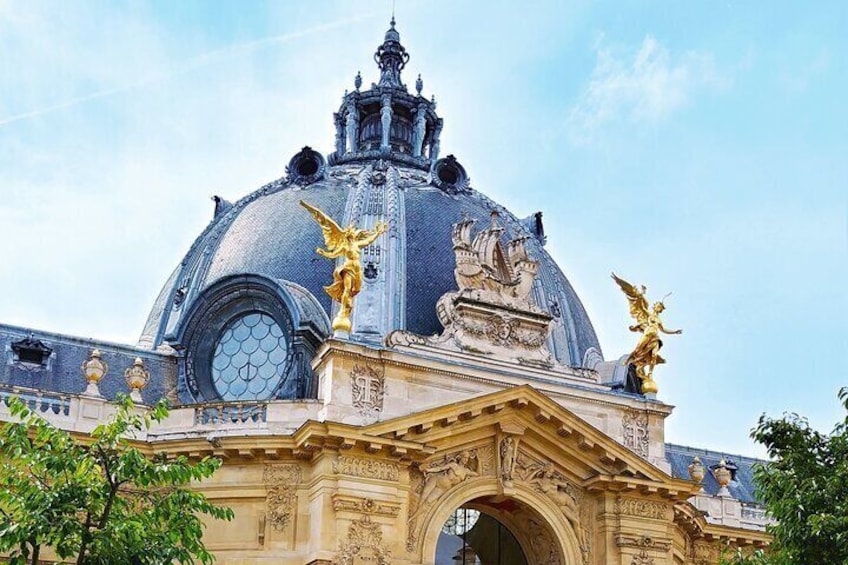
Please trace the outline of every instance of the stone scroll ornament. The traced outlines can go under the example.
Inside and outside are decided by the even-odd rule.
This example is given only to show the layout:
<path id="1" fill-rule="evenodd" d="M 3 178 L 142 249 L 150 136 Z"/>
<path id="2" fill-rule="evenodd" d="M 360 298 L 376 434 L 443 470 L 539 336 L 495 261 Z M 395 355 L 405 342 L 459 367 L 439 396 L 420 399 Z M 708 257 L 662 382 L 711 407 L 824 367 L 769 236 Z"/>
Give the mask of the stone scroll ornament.
<path id="1" fill-rule="evenodd" d="M 323 287 L 327 294 L 340 305 L 338 313 L 332 323 L 332 330 L 349 333 L 352 327 L 351 316 L 355 297 L 361 290 L 362 282 L 361 250 L 375 242 L 389 227 L 383 222 L 377 223 L 374 230 L 359 229 L 351 225 L 343 229 L 322 211 L 301 200 L 300 204 L 310 212 L 322 230 L 326 249 L 317 248 L 316 252 L 323 257 L 333 260 L 342 259 L 337 265 L 333 273 L 334 281 L 331 285 Z"/>
<path id="2" fill-rule="evenodd" d="M 665 363 L 665 359 L 660 356 L 659 352 L 663 344 L 660 338 L 660 332 L 670 335 L 681 334 L 683 330 L 669 330 L 665 329 L 659 317 L 665 309 L 664 301 L 656 302 L 651 308 L 645 295 L 647 288 L 643 285 L 639 288 L 620 278 L 612 272 L 611 276 L 621 289 L 628 299 L 631 316 L 635 319 L 637 323 L 629 327 L 630 331 L 642 334 L 637 346 L 623 363 L 634 366 L 636 373 L 641 382 L 641 389 L 643 394 L 656 394 L 659 388 L 653 378 L 653 373 L 656 366 Z"/>
<path id="3" fill-rule="evenodd" d="M 412 346 L 424 345 L 461 352 L 495 356 L 499 359 L 548 368 L 553 366 L 553 359 L 546 345 L 553 317 L 533 304 L 531 294 L 539 266 L 538 262 L 529 257 L 525 246 L 529 236 L 516 238 L 504 244 L 501 240 L 506 229 L 500 224 L 498 213 L 493 210 L 490 225 L 471 236 L 476 221 L 467 218 L 453 226 L 452 238 L 456 264 L 454 273 L 458 291 L 444 294 L 437 302 L 437 314 L 445 330 L 440 336 L 426 337 L 403 331 L 392 332 L 387 338 L 388 345 Z"/>

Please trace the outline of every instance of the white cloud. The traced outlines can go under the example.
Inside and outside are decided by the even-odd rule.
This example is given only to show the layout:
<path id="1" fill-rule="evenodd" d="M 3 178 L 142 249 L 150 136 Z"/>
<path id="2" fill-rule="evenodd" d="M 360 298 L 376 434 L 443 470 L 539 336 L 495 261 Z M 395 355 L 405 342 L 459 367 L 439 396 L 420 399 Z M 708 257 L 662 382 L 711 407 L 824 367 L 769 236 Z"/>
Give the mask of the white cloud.
<path id="1" fill-rule="evenodd" d="M 687 104 L 697 90 L 704 87 L 719 88 L 726 87 L 728 81 L 716 72 L 712 56 L 706 53 L 690 51 L 676 57 L 651 35 L 647 35 L 636 51 L 612 46 L 605 46 L 602 38 L 596 46 L 597 60 L 589 82 L 570 111 L 568 119 L 569 132 L 574 143 L 579 144 L 591 142 L 603 126 L 619 120 L 642 124 L 659 122 Z"/>

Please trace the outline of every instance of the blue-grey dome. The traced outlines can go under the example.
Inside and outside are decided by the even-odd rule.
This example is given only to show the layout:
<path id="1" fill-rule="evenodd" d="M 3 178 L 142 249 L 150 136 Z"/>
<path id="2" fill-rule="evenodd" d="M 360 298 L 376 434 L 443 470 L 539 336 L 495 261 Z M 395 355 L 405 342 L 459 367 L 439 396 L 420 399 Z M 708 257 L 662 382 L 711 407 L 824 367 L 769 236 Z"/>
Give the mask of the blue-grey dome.
<path id="1" fill-rule="evenodd" d="M 216 197 L 215 216 L 167 282 L 153 308 L 141 338 L 141 345 L 152 347 L 167 345 L 190 351 L 185 369 L 190 382 L 192 347 L 211 348 L 211 339 L 238 315 L 262 308 L 274 310 L 274 319 L 291 332 L 292 343 L 303 344 L 302 358 L 326 336 L 334 305 L 322 287 L 331 283 L 334 264 L 314 252 L 324 245 L 322 233 L 299 200 L 315 205 L 341 224 L 373 229 L 377 222 L 387 222 L 390 231 L 362 252 L 364 283 L 354 308 L 351 338 L 378 344 L 395 329 L 428 336 L 442 332 L 435 305 L 441 296 L 456 289 L 452 226 L 467 217 L 486 225 L 497 210 L 506 240 L 527 236 L 526 252 L 540 264 L 531 294 L 534 304 L 554 317 L 547 347 L 559 363 L 579 367 L 600 356 L 600 347 L 586 312 L 565 276 L 545 250 L 541 212 L 521 220 L 471 187 L 467 172 L 454 156 L 439 157 L 443 120 L 436 114 L 434 101 L 408 93 L 399 76 L 409 58 L 393 23 L 375 57 L 382 78 L 368 90 L 348 93 L 334 118 L 336 129 L 335 150 L 326 158 L 307 146 L 290 159 L 285 175 L 233 204 Z M 309 389 L 308 381 L 291 385 Z"/>

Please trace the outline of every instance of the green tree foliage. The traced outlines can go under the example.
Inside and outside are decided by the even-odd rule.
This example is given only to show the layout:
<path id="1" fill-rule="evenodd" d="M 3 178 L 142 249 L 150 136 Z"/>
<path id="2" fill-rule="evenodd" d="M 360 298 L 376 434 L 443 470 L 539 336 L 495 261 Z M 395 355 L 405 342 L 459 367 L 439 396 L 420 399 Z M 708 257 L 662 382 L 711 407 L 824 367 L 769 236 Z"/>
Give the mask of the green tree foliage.
<path id="1" fill-rule="evenodd" d="M 8 405 L 15 420 L 5 424 L 0 431 L 0 553 L 8 553 L 12 565 L 36 564 L 44 548 L 51 547 L 59 557 L 83 565 L 131 564 L 138 565 L 161 565 L 175 563 L 212 563 L 214 559 L 202 543 L 203 516 L 230 521 L 234 515 L 230 509 L 214 505 L 202 494 L 190 488 L 190 484 L 210 477 L 221 465 L 219 459 L 207 458 L 193 464 L 183 457 L 147 456 L 131 441 L 140 433 L 167 416 L 167 405 L 163 400 L 145 414 L 135 410 L 131 400 L 124 396 L 118 399 L 116 415 L 81 441 L 54 426 L 33 412 L 19 399 L 13 398 Z"/>
<path id="2" fill-rule="evenodd" d="M 723 562 L 727 565 L 806 565 L 811 564 L 848 565 L 848 388 L 843 388 L 838 395 L 846 410 L 846 418 L 836 426 L 831 434 L 823 434 L 811 428 L 806 419 L 794 414 L 775 419 L 762 415 L 752 433 L 752 438 L 766 447 L 772 460 L 769 464 L 758 466 L 755 471 L 757 494 L 776 523 L 767 528 L 774 537 L 774 542 L 766 556 L 761 553 L 746 555 L 739 551 L 726 555 Z"/>

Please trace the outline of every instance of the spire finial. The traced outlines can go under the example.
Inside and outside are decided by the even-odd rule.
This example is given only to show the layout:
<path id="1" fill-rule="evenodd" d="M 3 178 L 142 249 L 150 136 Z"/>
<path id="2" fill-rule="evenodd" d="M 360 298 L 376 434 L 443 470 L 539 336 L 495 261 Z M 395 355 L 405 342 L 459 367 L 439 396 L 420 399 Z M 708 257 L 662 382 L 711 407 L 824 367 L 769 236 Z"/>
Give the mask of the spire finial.
<path id="1" fill-rule="evenodd" d="M 409 55 L 401 44 L 399 32 L 395 28 L 396 23 L 393 15 L 391 21 L 391 25 L 390 29 L 386 31 L 383 44 L 379 46 L 374 56 L 375 61 L 382 72 L 378 86 L 383 87 L 405 88 L 400 78 L 400 74 L 409 59 Z"/>

